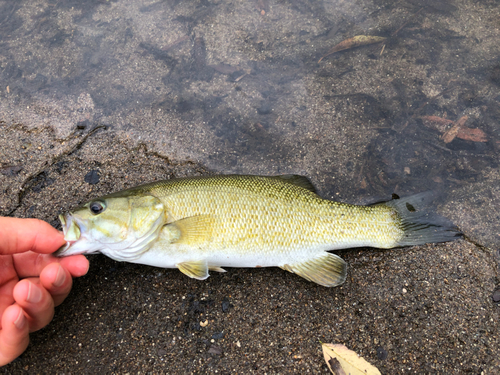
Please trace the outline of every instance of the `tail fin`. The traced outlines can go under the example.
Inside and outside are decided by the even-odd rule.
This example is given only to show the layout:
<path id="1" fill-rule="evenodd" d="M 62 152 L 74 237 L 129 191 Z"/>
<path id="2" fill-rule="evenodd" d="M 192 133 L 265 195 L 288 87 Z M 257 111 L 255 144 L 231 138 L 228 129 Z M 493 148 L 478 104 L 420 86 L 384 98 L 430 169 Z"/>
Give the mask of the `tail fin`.
<path id="1" fill-rule="evenodd" d="M 452 222 L 445 218 L 425 210 L 432 202 L 435 197 L 434 192 L 428 191 L 404 198 L 398 199 L 394 199 L 384 204 L 396 210 L 400 220 L 400 227 L 404 232 L 403 237 L 398 241 L 397 246 L 410 246 L 436 242 L 446 242 L 455 240 L 463 235 Z"/>

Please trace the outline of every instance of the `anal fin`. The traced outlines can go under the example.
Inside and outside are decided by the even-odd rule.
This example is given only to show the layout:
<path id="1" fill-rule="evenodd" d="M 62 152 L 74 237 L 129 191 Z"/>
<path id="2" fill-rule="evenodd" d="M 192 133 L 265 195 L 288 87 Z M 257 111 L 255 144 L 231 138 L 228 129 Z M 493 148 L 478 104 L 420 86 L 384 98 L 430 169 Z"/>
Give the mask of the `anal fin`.
<path id="1" fill-rule="evenodd" d="M 209 270 L 212 271 L 223 273 L 227 272 L 226 270 L 218 266 L 209 266 Z"/>
<path id="2" fill-rule="evenodd" d="M 308 280 L 327 287 L 333 287 L 343 284 L 346 278 L 347 270 L 347 265 L 338 255 L 325 252 L 322 254 L 309 260 L 303 262 L 292 264 L 286 264 L 280 268 L 296 274 Z"/>
<path id="3" fill-rule="evenodd" d="M 195 261 L 183 262 L 175 265 L 179 270 L 186 275 L 192 278 L 200 280 L 206 280 L 209 276 L 207 261 L 205 260 L 201 260 L 199 261 Z"/>

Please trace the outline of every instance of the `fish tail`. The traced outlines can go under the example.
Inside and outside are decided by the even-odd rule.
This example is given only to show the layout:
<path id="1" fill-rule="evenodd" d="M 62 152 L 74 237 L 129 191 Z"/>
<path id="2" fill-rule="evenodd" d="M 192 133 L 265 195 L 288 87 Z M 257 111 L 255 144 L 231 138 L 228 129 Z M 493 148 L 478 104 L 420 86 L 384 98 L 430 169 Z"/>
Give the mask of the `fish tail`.
<path id="1" fill-rule="evenodd" d="M 463 235 L 454 224 L 447 219 L 429 211 L 427 209 L 435 198 L 436 194 L 432 191 L 428 191 L 400 199 L 394 199 L 383 204 L 394 209 L 398 215 L 399 226 L 403 231 L 403 235 L 397 242 L 395 246 L 410 246 L 419 245 L 427 243 L 446 242 L 455 240 Z"/>

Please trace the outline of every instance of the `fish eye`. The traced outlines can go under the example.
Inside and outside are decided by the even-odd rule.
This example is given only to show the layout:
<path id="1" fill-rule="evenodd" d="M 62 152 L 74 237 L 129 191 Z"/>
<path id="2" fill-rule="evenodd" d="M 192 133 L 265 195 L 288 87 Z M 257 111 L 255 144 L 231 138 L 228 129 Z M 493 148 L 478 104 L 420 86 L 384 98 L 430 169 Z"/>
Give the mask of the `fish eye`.
<path id="1" fill-rule="evenodd" d="M 104 202 L 98 201 L 93 201 L 95 202 L 91 202 L 89 206 L 90 211 L 95 215 L 97 215 L 103 212 L 106 208 Z"/>

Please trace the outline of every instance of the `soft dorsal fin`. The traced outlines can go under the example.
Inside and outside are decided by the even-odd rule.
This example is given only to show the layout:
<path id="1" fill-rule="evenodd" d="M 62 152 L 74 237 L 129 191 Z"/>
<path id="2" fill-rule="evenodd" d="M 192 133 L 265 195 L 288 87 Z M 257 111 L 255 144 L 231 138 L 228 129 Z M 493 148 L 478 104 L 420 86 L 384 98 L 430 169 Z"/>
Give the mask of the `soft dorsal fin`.
<path id="1" fill-rule="evenodd" d="M 347 270 L 346 264 L 338 255 L 325 252 L 317 256 L 305 261 L 293 264 L 286 264 L 279 267 L 283 269 L 296 274 L 308 280 L 327 287 L 332 287 L 340 285 L 345 281 Z"/>
<path id="2" fill-rule="evenodd" d="M 317 193 L 316 189 L 312 183 L 307 177 L 299 175 L 289 174 L 287 175 L 283 175 L 275 176 L 275 177 L 294 185 L 301 187 L 314 193 Z"/>

